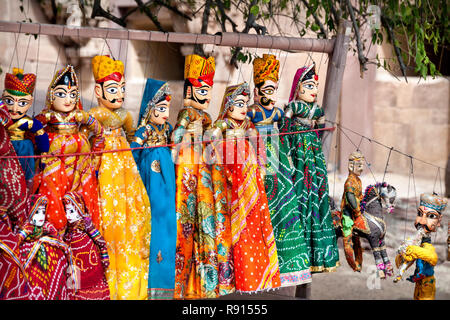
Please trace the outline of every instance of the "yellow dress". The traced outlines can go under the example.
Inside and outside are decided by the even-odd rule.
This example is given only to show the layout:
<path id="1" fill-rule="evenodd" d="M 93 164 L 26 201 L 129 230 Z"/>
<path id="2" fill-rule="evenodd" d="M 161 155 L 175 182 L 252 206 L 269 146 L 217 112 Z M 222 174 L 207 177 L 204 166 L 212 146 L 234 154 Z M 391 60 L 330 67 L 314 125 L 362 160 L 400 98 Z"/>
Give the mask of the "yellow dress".
<path id="1" fill-rule="evenodd" d="M 110 259 L 110 265 L 106 273 L 112 300 L 140 300 L 147 299 L 147 287 L 149 267 L 148 253 L 149 255 L 151 213 L 149 199 L 131 151 L 102 153 L 98 177 L 100 200 L 100 231 L 106 242 Z M 104 106 L 92 108 L 89 112 L 103 125 L 105 137 L 105 150 L 125 149 L 130 148 L 128 141 L 132 139 L 134 133 L 132 115 L 123 108 L 110 110 Z M 126 132 L 127 140 L 122 134 L 122 129 Z"/>

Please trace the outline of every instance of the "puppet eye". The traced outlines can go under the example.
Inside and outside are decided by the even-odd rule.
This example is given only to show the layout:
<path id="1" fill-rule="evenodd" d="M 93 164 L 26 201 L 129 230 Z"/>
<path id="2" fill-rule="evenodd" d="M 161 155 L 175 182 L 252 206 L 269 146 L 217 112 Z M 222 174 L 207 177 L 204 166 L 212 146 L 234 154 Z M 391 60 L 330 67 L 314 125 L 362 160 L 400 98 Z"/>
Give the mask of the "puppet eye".
<path id="1" fill-rule="evenodd" d="M 14 101 L 13 100 L 9 98 L 5 98 L 4 100 L 6 104 L 11 105 L 15 104 L 14 103 Z"/>
<path id="2" fill-rule="evenodd" d="M 112 88 L 107 88 L 106 91 L 111 94 L 116 94 L 118 93 L 118 89 L 114 87 L 110 87 Z"/>
<path id="3" fill-rule="evenodd" d="M 124 93 L 125 93 L 125 87 L 124 85 L 121 89 L 121 92 Z"/>
<path id="4" fill-rule="evenodd" d="M 59 98 L 64 98 L 66 97 L 66 93 L 59 91 L 58 91 L 54 93 L 55 96 Z"/>
<path id="5" fill-rule="evenodd" d="M 204 96 L 206 96 L 208 94 L 208 90 L 204 89 L 197 89 L 196 92 L 201 95 Z"/>

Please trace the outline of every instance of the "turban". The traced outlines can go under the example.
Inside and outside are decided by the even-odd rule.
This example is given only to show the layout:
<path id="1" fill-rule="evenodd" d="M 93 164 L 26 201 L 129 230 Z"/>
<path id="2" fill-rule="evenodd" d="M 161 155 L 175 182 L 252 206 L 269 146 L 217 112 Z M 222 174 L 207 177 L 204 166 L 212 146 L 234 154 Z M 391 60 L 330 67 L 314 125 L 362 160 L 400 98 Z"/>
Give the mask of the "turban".
<path id="1" fill-rule="evenodd" d="M 200 79 L 206 83 L 211 86 L 213 85 L 213 79 L 215 71 L 215 62 L 214 57 L 204 58 L 198 55 L 193 54 L 186 56 L 185 63 L 184 78 L 190 81 L 190 83 L 196 87 L 200 86 Z"/>
<path id="2" fill-rule="evenodd" d="M 92 60 L 92 67 L 94 78 L 97 83 L 101 83 L 105 82 L 109 80 L 120 81 L 124 73 L 124 65 L 122 61 L 118 60 L 112 60 L 109 56 L 105 55 L 106 56 L 95 56 Z"/>
<path id="3" fill-rule="evenodd" d="M 20 96 L 32 95 L 35 87 L 36 81 L 36 75 L 31 73 L 23 74 L 23 69 L 13 68 L 13 73 L 7 73 L 5 77 L 5 90 L 12 94 Z"/>
<path id="4" fill-rule="evenodd" d="M 253 63 L 253 74 L 254 84 L 256 85 L 263 82 L 267 80 L 271 80 L 278 83 L 279 77 L 279 70 L 280 64 L 279 60 L 277 60 L 275 55 L 263 54 L 263 58 L 256 58 Z"/>

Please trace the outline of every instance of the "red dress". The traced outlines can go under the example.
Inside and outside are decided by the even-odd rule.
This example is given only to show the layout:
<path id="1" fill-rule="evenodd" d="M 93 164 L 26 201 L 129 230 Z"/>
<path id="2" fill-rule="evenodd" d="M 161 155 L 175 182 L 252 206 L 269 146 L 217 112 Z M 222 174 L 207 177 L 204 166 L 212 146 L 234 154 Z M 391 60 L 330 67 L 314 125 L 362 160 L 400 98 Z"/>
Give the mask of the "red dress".
<path id="1" fill-rule="evenodd" d="M 19 238 L 13 231 L 14 227 L 25 222 L 29 208 L 28 192 L 26 186 L 24 174 L 17 159 L 0 158 L 0 300 L 27 299 L 29 292 L 27 283 L 19 258 Z M 3 106 L 0 99 L 0 156 L 15 156 L 16 154 L 12 145 L 10 142 L 8 134 L 4 126 L 10 121 L 9 113 Z"/>
<path id="2" fill-rule="evenodd" d="M 64 240 L 71 248 L 75 265 L 78 269 L 77 271 L 80 277 L 80 286 L 77 291 L 71 295 L 70 299 L 75 300 L 110 300 L 110 294 L 108 284 L 105 277 L 105 272 L 109 264 L 109 259 L 107 254 L 106 243 L 98 231 L 92 224 L 89 218 L 85 218 L 69 225 L 64 236 Z"/>

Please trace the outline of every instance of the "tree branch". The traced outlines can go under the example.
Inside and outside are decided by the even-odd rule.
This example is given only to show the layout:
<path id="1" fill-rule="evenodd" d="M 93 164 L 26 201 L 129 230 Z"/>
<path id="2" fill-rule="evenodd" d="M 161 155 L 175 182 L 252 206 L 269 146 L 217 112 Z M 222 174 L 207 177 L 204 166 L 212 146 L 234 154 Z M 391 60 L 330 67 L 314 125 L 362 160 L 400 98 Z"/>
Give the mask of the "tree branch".
<path id="1" fill-rule="evenodd" d="M 115 23 L 125 28 L 126 26 L 126 22 L 120 18 L 119 18 L 104 10 L 101 6 L 101 0 L 94 0 L 93 8 L 92 11 L 91 18 L 99 17 L 103 17 L 114 22 Z"/>
<path id="2" fill-rule="evenodd" d="M 400 49 L 396 44 L 396 40 L 392 27 L 389 22 L 388 20 L 382 12 L 381 15 L 381 20 L 382 24 L 388 32 L 388 36 L 394 48 L 395 53 L 401 70 L 402 74 L 404 77 L 406 82 L 408 83 L 408 81 L 406 75 L 406 67 L 404 63 L 403 58 L 401 54 Z"/>
<path id="3" fill-rule="evenodd" d="M 142 0 L 135 0 L 135 1 L 143 12 L 146 14 L 155 25 L 158 29 L 159 31 L 166 32 L 166 31 L 162 26 L 155 15 L 154 15 L 148 7 L 143 4 Z"/>
<path id="4" fill-rule="evenodd" d="M 363 73 L 367 70 L 366 65 L 367 61 L 368 61 L 367 57 L 365 57 L 363 50 L 363 46 L 360 35 L 359 30 L 355 16 L 352 5 L 351 6 L 350 0 L 346 0 L 347 7 L 352 20 L 353 27 L 355 31 L 356 42 L 358 53 L 358 57 L 360 65 L 360 73 L 361 77 L 363 77 Z"/>
<path id="5" fill-rule="evenodd" d="M 328 38 L 328 34 L 323 25 L 317 16 L 312 9 L 312 8 L 306 0 L 302 0 L 302 3 L 305 5 L 309 12 L 311 12 L 312 15 L 316 24 L 318 25 L 322 33 L 324 34 L 325 38 Z"/>

